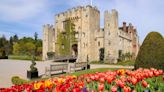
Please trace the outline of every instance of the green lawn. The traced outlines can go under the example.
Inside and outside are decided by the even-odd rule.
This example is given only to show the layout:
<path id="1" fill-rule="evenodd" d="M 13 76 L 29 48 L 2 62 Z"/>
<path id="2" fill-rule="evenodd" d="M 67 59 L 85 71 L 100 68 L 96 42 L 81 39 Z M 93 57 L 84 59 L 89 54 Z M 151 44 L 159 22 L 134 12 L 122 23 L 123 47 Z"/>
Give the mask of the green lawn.
<path id="1" fill-rule="evenodd" d="M 93 69 L 80 71 L 68 74 L 62 74 L 65 75 L 74 75 L 79 76 L 85 74 L 92 74 L 98 72 L 103 72 L 109 70 L 116 70 L 119 68 L 99 68 L 97 69 Z M 51 77 L 45 77 L 47 78 L 38 78 L 30 80 L 25 80 L 26 83 L 28 82 L 29 83 L 34 82 L 32 81 L 45 80 L 49 78 Z M 50 76 L 52 77 L 51 78 L 60 76 L 61 74 L 57 75 L 56 75 Z M 20 78 L 18 80 L 22 81 L 23 80 L 24 81 L 24 79 Z M 23 82 L 22 82 L 23 85 L 25 83 Z"/>
<path id="2" fill-rule="evenodd" d="M 9 59 L 22 60 L 31 60 L 31 56 L 23 55 L 9 55 L 8 57 Z M 37 56 L 36 59 L 37 61 L 41 61 L 43 59 L 39 56 Z"/>
<path id="3" fill-rule="evenodd" d="M 96 69 L 91 69 L 87 70 L 79 71 L 73 73 L 67 74 L 62 74 L 65 75 L 74 75 L 79 76 L 85 74 L 92 74 L 98 72 L 104 72 L 108 70 L 113 70 L 111 71 L 116 70 L 121 68 L 98 68 Z M 45 78 L 39 78 L 30 80 L 30 82 L 32 82 L 38 80 L 45 80 L 51 77 L 47 77 Z M 59 75 L 52 75 L 51 78 L 61 76 Z"/>
<path id="4" fill-rule="evenodd" d="M 91 62 L 91 64 L 104 64 L 113 65 L 117 65 L 130 66 L 134 66 L 135 61 L 128 60 L 126 61 L 121 61 L 115 64 L 106 63 L 98 61 Z"/>

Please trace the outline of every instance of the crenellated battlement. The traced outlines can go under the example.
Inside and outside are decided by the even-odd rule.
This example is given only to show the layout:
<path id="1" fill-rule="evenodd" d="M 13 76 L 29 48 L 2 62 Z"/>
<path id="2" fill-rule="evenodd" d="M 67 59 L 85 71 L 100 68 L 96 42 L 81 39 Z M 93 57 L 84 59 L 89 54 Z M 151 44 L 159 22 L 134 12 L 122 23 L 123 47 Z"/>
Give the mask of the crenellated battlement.
<path id="1" fill-rule="evenodd" d="M 60 13 L 55 15 L 57 17 L 65 16 L 69 14 L 71 14 L 83 12 L 88 10 L 91 9 L 97 12 L 97 13 L 101 13 L 100 12 L 97 7 L 93 7 L 89 5 L 85 6 L 81 7 L 83 6 L 74 7 L 65 11 L 65 12 Z"/>
<path id="2" fill-rule="evenodd" d="M 47 24 L 43 25 L 43 27 L 52 27 L 54 26 L 50 24 Z"/>

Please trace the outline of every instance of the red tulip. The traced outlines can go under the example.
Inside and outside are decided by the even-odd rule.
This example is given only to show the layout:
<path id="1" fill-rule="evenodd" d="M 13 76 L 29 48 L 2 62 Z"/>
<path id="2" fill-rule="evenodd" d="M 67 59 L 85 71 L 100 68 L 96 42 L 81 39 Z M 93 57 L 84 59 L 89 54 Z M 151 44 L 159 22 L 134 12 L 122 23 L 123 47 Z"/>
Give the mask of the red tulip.
<path id="1" fill-rule="evenodd" d="M 112 92 L 117 92 L 117 87 L 116 86 L 112 86 L 111 89 Z"/>
<path id="2" fill-rule="evenodd" d="M 123 88 L 124 92 L 131 92 L 131 88 L 127 86 L 126 86 Z"/>
<path id="3" fill-rule="evenodd" d="M 105 81 L 106 80 L 102 77 L 99 79 L 100 83 L 104 83 Z"/>
<path id="4" fill-rule="evenodd" d="M 107 76 L 107 81 L 109 85 L 112 81 L 114 79 L 112 78 L 114 77 L 109 76 L 108 78 Z"/>
<path id="5" fill-rule="evenodd" d="M 153 73 L 154 72 L 150 71 L 148 73 L 150 77 L 153 77 Z"/>
<path id="6" fill-rule="evenodd" d="M 96 81 L 100 78 L 99 77 L 98 75 L 95 75 L 95 79 Z"/>
<path id="7" fill-rule="evenodd" d="M 142 86 L 147 87 L 148 85 L 148 83 L 147 82 L 143 80 L 142 82 Z"/>
<path id="8" fill-rule="evenodd" d="M 161 70 L 158 70 L 159 74 L 162 75 L 163 74 L 163 70 L 159 69 Z"/>
<path id="9" fill-rule="evenodd" d="M 104 89 L 104 84 L 100 83 L 98 86 L 98 90 L 101 91 L 105 90 Z"/>
<path id="10" fill-rule="evenodd" d="M 120 80 L 115 80 L 117 86 L 121 86 L 119 87 L 123 88 L 125 84 L 123 84 L 125 83 Z"/>
<path id="11" fill-rule="evenodd" d="M 86 82 L 89 83 L 92 81 L 89 79 L 87 79 Z"/>
<path id="12" fill-rule="evenodd" d="M 159 72 L 158 71 L 154 71 L 154 74 L 156 77 L 159 76 Z"/>
<path id="13" fill-rule="evenodd" d="M 72 92 L 81 92 L 81 89 L 79 88 L 73 88 Z"/>
<path id="14" fill-rule="evenodd" d="M 137 81 L 137 79 L 133 77 L 131 80 L 131 83 L 134 85 L 136 85 Z"/>
<path id="15" fill-rule="evenodd" d="M 90 76 L 91 80 L 95 80 L 95 76 L 93 75 Z"/>

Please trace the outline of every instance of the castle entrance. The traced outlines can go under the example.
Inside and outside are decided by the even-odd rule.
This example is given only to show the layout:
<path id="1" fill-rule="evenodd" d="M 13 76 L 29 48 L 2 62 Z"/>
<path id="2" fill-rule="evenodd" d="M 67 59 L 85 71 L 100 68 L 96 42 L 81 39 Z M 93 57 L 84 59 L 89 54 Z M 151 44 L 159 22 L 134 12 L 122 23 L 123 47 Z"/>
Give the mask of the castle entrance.
<path id="1" fill-rule="evenodd" d="M 76 56 L 77 58 L 78 52 L 78 45 L 77 44 L 73 44 L 72 47 L 73 52 L 73 56 Z"/>

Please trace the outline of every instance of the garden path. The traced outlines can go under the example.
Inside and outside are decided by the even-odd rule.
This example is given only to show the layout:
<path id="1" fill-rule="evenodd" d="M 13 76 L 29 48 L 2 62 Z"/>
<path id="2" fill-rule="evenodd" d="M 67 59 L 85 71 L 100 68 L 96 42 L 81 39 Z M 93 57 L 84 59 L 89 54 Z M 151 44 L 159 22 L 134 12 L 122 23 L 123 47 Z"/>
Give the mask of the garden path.
<path id="1" fill-rule="evenodd" d="M 19 76 L 24 79 L 27 79 L 26 74 L 29 69 L 31 63 L 30 61 L 22 60 L 2 60 L 4 59 L 0 60 L 0 88 L 5 87 L 10 87 L 12 85 L 11 81 L 11 77 L 14 76 Z M 43 75 L 45 72 L 45 67 L 49 67 L 51 63 L 52 64 L 59 64 L 59 63 L 48 61 L 44 61 L 46 62 L 37 62 L 36 68 L 37 67 L 39 71 L 39 75 Z M 113 65 L 107 65 L 91 64 L 91 69 L 100 68 L 133 68 L 133 66 L 129 66 Z"/>

